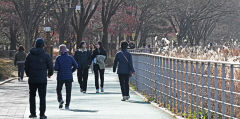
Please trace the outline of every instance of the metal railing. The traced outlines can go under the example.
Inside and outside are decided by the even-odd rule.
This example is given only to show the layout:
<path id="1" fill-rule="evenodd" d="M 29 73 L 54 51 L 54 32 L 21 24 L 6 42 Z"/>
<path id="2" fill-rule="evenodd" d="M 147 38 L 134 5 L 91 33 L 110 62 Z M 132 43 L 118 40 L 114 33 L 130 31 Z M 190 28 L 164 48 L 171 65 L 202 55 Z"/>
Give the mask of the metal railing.
<path id="1" fill-rule="evenodd" d="M 210 119 L 223 119 L 228 118 L 235 119 L 240 118 L 240 74 L 240 63 L 219 62 L 199 60 L 192 60 L 180 58 L 167 57 L 163 56 L 155 55 L 147 53 L 142 53 L 132 52 L 134 65 L 137 75 L 131 78 L 131 84 L 136 87 L 136 90 L 142 93 L 161 105 L 175 113 L 179 113 L 186 117 L 196 118 L 198 119 L 204 117 Z"/>

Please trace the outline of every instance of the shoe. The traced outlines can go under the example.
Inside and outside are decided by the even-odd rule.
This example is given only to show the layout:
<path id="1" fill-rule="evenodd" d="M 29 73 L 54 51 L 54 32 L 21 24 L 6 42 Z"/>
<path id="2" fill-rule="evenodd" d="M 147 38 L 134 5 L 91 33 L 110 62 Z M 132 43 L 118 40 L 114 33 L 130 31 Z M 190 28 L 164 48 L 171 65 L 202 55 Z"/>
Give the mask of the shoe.
<path id="1" fill-rule="evenodd" d="M 101 88 L 101 92 L 104 92 L 104 88 Z"/>
<path id="2" fill-rule="evenodd" d="M 47 119 L 47 116 L 43 115 L 39 117 L 41 118 L 39 119 Z"/>
<path id="3" fill-rule="evenodd" d="M 124 97 L 120 100 L 122 101 L 126 101 L 126 99 Z"/>
<path id="4" fill-rule="evenodd" d="M 130 96 L 126 96 L 125 99 L 128 100 L 130 99 Z"/>
<path id="5" fill-rule="evenodd" d="M 36 118 L 38 116 L 36 114 L 32 114 L 28 117 L 31 118 Z"/>
<path id="6" fill-rule="evenodd" d="M 80 89 L 80 92 L 83 92 L 83 89 Z"/>
<path id="7" fill-rule="evenodd" d="M 96 93 L 99 93 L 99 89 L 98 90 L 97 88 Z"/>
<path id="8" fill-rule="evenodd" d="M 83 93 L 86 93 L 86 91 L 83 91 Z"/>
<path id="9" fill-rule="evenodd" d="M 65 109 L 68 110 L 69 110 L 69 106 L 65 106 Z"/>
<path id="10" fill-rule="evenodd" d="M 18 79 L 19 83 L 21 80 L 21 78 L 19 76 Z"/>
<path id="11" fill-rule="evenodd" d="M 63 108 L 64 101 L 63 100 L 59 102 L 59 109 Z"/>

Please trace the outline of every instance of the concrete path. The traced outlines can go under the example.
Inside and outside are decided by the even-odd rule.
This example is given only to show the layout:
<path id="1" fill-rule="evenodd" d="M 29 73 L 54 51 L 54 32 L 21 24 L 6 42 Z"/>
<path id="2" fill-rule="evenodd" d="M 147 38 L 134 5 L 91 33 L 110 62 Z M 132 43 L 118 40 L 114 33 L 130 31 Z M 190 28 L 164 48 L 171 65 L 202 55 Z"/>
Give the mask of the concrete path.
<path id="1" fill-rule="evenodd" d="M 120 88 L 118 80 L 117 75 L 112 73 L 111 69 L 106 71 L 105 78 L 105 93 L 95 94 L 94 77 L 91 72 L 89 77 L 87 94 L 80 93 L 79 86 L 76 77 L 76 73 L 74 74 L 74 78 L 75 82 L 73 83 L 72 98 L 70 106 L 70 110 L 58 109 L 58 105 L 56 93 L 56 74 L 51 78 L 48 83 L 47 96 L 47 109 L 46 114 L 48 117 L 48 119 L 174 119 L 172 116 L 162 111 L 148 103 L 144 102 L 143 99 L 138 96 L 133 92 L 130 92 L 131 99 L 126 102 L 121 102 L 121 97 Z M 16 119 L 23 118 L 28 119 L 29 114 L 28 103 L 28 88 L 26 82 L 20 82 L 14 81 L 16 82 L 11 82 L 7 84 L 0 86 L 0 108 L 8 107 L 5 103 L 12 105 L 4 112 L 9 115 L 5 115 L 3 113 L 0 109 L 0 119 Z M 8 94 L 11 97 L 15 97 L 15 99 L 9 100 L 5 97 L 3 101 L 1 97 Z M 63 96 L 65 99 L 65 86 L 63 89 Z M 16 110 L 19 109 L 22 111 L 16 112 L 11 110 Z M 37 110 L 38 108 L 39 100 L 37 100 Z M 22 113 L 24 109 L 25 109 L 25 114 Z M 39 114 L 38 109 L 36 114 Z M 1 89 L 5 86 L 4 90 Z M 14 88 L 12 89 L 8 87 Z M 18 93 L 22 92 L 22 94 Z M 16 116 L 12 116 L 15 114 Z"/>

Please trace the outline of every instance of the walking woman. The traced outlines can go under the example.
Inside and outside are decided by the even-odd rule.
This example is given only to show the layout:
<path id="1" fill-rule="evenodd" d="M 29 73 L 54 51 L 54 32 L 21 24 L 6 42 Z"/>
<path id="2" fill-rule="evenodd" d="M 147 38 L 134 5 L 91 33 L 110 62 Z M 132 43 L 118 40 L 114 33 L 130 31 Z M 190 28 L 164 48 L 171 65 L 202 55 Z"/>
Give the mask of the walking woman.
<path id="1" fill-rule="evenodd" d="M 118 52 L 115 57 L 113 69 L 113 72 L 117 72 L 116 71 L 117 66 L 118 68 L 117 75 L 118 73 L 121 88 L 122 96 L 123 96 L 122 101 L 125 101 L 129 99 L 130 98 L 129 93 L 129 78 L 133 73 L 134 75 L 136 74 L 134 68 L 133 69 L 132 55 L 127 51 L 128 43 L 124 41 L 121 44 L 121 51 Z"/>
<path id="2" fill-rule="evenodd" d="M 60 56 L 58 56 L 56 60 L 54 69 L 57 71 L 58 71 L 57 76 L 57 89 L 56 87 L 57 92 L 57 96 L 59 104 L 59 108 L 62 108 L 64 103 L 62 96 L 62 88 L 65 83 L 66 91 L 66 100 L 65 109 L 69 109 L 70 102 L 71 98 L 71 93 L 72 87 L 73 77 L 72 73 L 78 68 L 78 64 L 77 63 L 72 56 L 68 55 L 68 48 L 67 50 L 66 45 L 61 45 L 59 46 L 60 52 L 59 50 Z"/>
<path id="3" fill-rule="evenodd" d="M 20 81 L 23 81 L 24 73 L 24 67 L 26 58 L 26 54 L 24 50 L 24 48 L 21 44 L 18 49 L 18 51 L 15 56 L 14 65 L 18 67 L 18 78 L 19 76 L 18 80 Z"/>
<path id="4" fill-rule="evenodd" d="M 74 57 L 78 64 L 78 73 L 77 71 L 78 80 L 80 87 L 80 91 L 84 93 L 86 93 L 87 89 L 88 74 L 88 70 L 91 64 L 91 53 L 88 49 L 87 51 L 87 46 L 86 42 L 83 41 L 82 43 L 81 41 L 80 48 L 75 52 Z"/>
<path id="5" fill-rule="evenodd" d="M 100 73 L 100 78 L 101 82 L 100 86 L 101 88 L 101 92 L 104 92 L 104 77 L 105 65 L 105 61 L 107 57 L 106 51 L 105 51 L 103 47 L 102 42 L 98 42 L 95 46 L 96 46 L 96 48 L 93 52 L 92 54 L 93 66 L 95 78 L 95 81 L 96 93 L 99 93 L 99 75 Z"/>

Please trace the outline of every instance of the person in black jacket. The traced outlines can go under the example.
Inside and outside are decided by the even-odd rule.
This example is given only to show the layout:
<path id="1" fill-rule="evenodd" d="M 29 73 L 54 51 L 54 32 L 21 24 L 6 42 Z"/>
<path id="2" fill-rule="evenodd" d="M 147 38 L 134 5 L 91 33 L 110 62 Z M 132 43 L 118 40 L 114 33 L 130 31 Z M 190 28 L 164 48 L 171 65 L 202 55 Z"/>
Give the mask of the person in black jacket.
<path id="1" fill-rule="evenodd" d="M 105 70 L 104 68 L 102 69 L 101 70 L 99 64 L 97 64 L 97 56 L 100 56 L 101 55 L 106 57 L 105 60 L 107 57 L 107 56 L 106 52 L 103 47 L 102 44 L 102 42 L 98 42 L 95 46 L 96 46 L 96 48 L 93 52 L 92 55 L 92 60 L 90 61 L 93 61 L 93 70 L 94 68 L 95 81 L 96 93 L 99 93 L 99 75 L 100 73 L 100 78 L 101 82 L 100 86 L 101 88 L 101 92 L 104 92 L 104 74 Z"/>
<path id="2" fill-rule="evenodd" d="M 40 119 L 46 119 L 47 117 L 45 116 L 46 104 L 46 95 L 47 81 L 47 77 L 49 77 L 50 78 L 53 74 L 53 65 L 51 57 L 45 52 L 43 48 L 44 46 L 44 42 L 42 38 L 38 38 L 35 43 L 35 47 L 37 48 L 32 48 L 26 59 L 25 64 L 25 70 L 27 77 L 29 77 L 28 81 L 29 87 L 29 92 L 30 110 L 31 116 L 30 114 L 29 118 L 33 118 L 37 117 L 36 114 L 36 104 L 35 99 L 37 89 L 40 99 Z"/>
<path id="3" fill-rule="evenodd" d="M 130 98 L 129 93 L 129 78 L 132 74 L 136 74 L 134 69 L 132 59 L 132 55 L 127 51 L 128 43 L 124 41 L 121 44 L 121 51 L 118 52 L 115 57 L 113 69 L 113 72 L 116 72 L 116 68 L 118 67 L 118 69 L 117 73 L 119 77 L 120 84 L 123 98 L 122 101 L 128 100 Z"/>
<path id="4" fill-rule="evenodd" d="M 78 64 L 78 74 L 77 72 L 78 77 L 78 81 L 80 85 L 80 91 L 84 93 L 86 93 L 87 89 L 88 72 L 88 70 L 91 64 L 91 53 L 88 49 L 87 51 L 87 46 L 86 42 L 83 41 L 82 43 L 81 41 L 80 48 L 75 52 L 74 57 L 75 59 Z"/>

